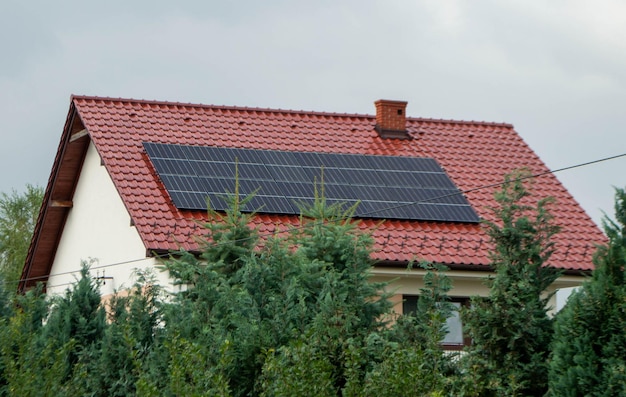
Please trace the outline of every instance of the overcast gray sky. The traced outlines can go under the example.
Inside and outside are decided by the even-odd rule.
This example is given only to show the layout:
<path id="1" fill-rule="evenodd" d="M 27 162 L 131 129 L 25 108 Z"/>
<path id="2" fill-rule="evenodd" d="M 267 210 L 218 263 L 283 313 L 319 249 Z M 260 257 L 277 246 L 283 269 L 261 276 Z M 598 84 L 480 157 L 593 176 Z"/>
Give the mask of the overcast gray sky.
<path id="1" fill-rule="evenodd" d="M 552 170 L 626 152 L 626 2 L 619 0 L 529 0 L 499 1 L 478 0 L 380 1 L 212 1 L 110 0 L 97 2 L 1 0 L 0 11 L 0 191 L 23 190 L 26 183 L 46 185 L 72 94 L 77 94 L 217 104 L 373 114 L 376 98 L 408 100 L 408 116 L 513 123 L 518 132 Z M 556 174 L 596 222 L 601 218 L 601 210 L 613 215 L 613 186 L 626 186 L 626 157 Z"/>

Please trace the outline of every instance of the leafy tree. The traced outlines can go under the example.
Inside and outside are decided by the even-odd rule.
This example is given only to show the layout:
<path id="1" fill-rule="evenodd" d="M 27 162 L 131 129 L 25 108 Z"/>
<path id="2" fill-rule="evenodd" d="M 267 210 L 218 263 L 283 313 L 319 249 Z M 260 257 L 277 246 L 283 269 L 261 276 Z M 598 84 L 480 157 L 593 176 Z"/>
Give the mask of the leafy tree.
<path id="1" fill-rule="evenodd" d="M 6 290 L 6 286 L 3 281 L 0 277 L 0 320 L 9 318 L 12 314 L 13 310 L 12 309 L 12 303 L 11 294 Z"/>
<path id="2" fill-rule="evenodd" d="M 612 221 L 605 216 L 604 228 L 609 240 L 608 245 L 599 248 L 594 258 L 595 269 L 590 280 L 584 283 L 580 290 L 572 295 L 565 306 L 556 317 L 554 342 L 552 360 L 550 364 L 550 396 L 609 396 L 626 395 L 626 218 L 626 192 L 622 189 L 616 189 L 615 216 L 617 221 Z"/>
<path id="3" fill-rule="evenodd" d="M 27 253 L 43 196 L 43 189 L 27 185 L 25 193 L 21 194 L 14 191 L 10 194 L 0 193 L 0 332 L 8 332 L 1 339 L 6 344 L 10 344 L 12 332 L 20 328 L 20 323 L 24 314 L 20 315 L 20 320 L 12 317 L 16 314 L 13 310 L 13 296 L 16 290 Z M 0 395 L 2 395 L 2 385 L 7 383 L 3 379 L 6 373 L 4 363 L 0 361 Z"/>
<path id="4" fill-rule="evenodd" d="M 541 199 L 536 206 L 529 205 L 529 193 L 522 183 L 523 173 L 515 173 L 506 177 L 501 191 L 497 192 L 495 198 L 500 207 L 493 209 L 497 222 L 485 222 L 487 231 L 495 248 L 491 255 L 495 276 L 488 280 L 490 294 L 488 298 L 473 298 L 469 309 L 462 312 L 465 330 L 473 340 L 464 360 L 467 383 L 465 387 L 466 395 L 494 396 L 543 395 L 547 388 L 547 362 L 552 334 L 552 323 L 547 313 L 550 296 L 545 294 L 546 288 L 559 276 L 559 272 L 553 268 L 545 266 L 553 251 L 552 236 L 558 231 L 547 208 L 551 199 Z"/>
<path id="5" fill-rule="evenodd" d="M 71 347 L 71 343 L 59 345 L 53 345 L 43 338 L 44 320 L 48 312 L 48 304 L 42 291 L 39 287 L 30 291 L 25 296 L 18 296 L 14 297 L 17 308 L 10 317 L 0 320 L 0 385 L 0 395 L 45 396 L 58 395 L 63 389 L 62 379 L 66 372 L 66 367 L 64 358 Z"/>
<path id="6" fill-rule="evenodd" d="M 43 188 L 27 185 L 25 192 L 20 194 L 14 190 L 11 194 L 1 193 L 0 198 L 0 281 L 8 284 L 7 290 L 16 290 L 16 289 L 27 254 L 32 235 L 39 212 L 44 193 Z"/>

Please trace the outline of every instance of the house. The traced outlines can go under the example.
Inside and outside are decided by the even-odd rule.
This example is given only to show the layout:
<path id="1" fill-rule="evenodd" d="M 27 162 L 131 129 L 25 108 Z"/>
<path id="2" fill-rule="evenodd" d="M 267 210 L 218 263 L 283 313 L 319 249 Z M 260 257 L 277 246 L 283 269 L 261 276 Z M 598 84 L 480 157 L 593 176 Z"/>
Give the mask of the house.
<path id="1" fill-rule="evenodd" d="M 397 312 L 409 309 L 422 282 L 423 271 L 407 269 L 407 263 L 417 258 L 448 265 L 455 286 L 451 294 L 461 303 L 466 297 L 488 293 L 482 281 L 489 273 L 489 240 L 478 220 L 492 219 L 493 193 L 506 174 L 523 166 L 539 176 L 534 181 L 534 198 L 553 196 L 557 202 L 553 213 L 562 230 L 556 237 L 556 251 L 549 264 L 565 272 L 552 288 L 579 286 L 583 274 L 592 270 L 593 244 L 606 241 L 601 231 L 531 149 L 524 142 L 510 124 L 406 117 L 406 102 L 383 100 L 375 101 L 376 115 L 346 114 L 205 105 L 81 96 L 73 96 L 23 273 L 22 290 L 42 281 L 51 293 L 61 292 L 74 280 L 82 260 L 97 259 L 91 270 L 106 281 L 104 295 L 132 284 L 134 269 L 154 267 L 159 256 L 175 249 L 198 250 L 196 236 L 203 234 L 197 220 L 206 220 L 205 196 L 234 188 L 233 166 L 236 161 L 251 174 L 247 177 L 241 173 L 242 187 L 255 188 L 264 185 L 259 192 L 261 210 L 254 220 L 261 233 L 271 233 L 276 227 L 297 222 L 291 198 L 306 198 L 313 190 L 312 170 L 324 166 L 328 191 L 347 201 L 361 199 L 360 227 L 374 234 L 376 264 L 373 279 L 393 282 Z M 170 283 L 166 273 L 159 273 L 161 285 Z M 288 171 L 292 174 L 283 180 L 275 175 Z M 220 203 L 214 194 L 212 203 Z"/>

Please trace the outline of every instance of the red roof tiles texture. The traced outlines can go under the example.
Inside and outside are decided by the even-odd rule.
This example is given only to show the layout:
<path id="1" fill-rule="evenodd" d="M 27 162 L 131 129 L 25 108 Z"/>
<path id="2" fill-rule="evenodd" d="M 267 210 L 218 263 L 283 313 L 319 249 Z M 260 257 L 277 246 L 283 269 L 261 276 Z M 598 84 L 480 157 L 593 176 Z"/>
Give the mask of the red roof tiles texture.
<path id="1" fill-rule="evenodd" d="M 509 124 L 407 118 L 407 129 L 413 140 L 381 139 L 374 128 L 376 121 L 374 116 L 198 105 L 135 100 L 74 96 L 72 100 L 78 113 L 106 167 L 148 250 L 199 249 L 195 237 L 203 233 L 196 220 L 206 219 L 206 213 L 178 210 L 172 203 L 164 187 L 155 173 L 142 146 L 142 142 L 315 152 L 431 157 L 437 160 L 483 219 L 493 219 L 490 208 L 496 204 L 493 198 L 494 187 L 483 188 L 503 181 L 504 174 L 524 166 L 535 174 L 549 171 Z M 485 266 L 489 264 L 487 235 L 480 225 L 390 220 L 381 223 L 377 220 L 363 219 L 359 227 L 373 233 L 377 260 L 403 262 L 417 258 L 458 266 Z M 557 202 L 552 211 L 562 230 L 556 238 L 556 252 L 549 263 L 553 266 L 571 270 L 588 270 L 592 268 L 591 258 L 595 243 L 605 242 L 604 235 L 554 176 L 548 174 L 535 179 L 533 183 L 533 199 L 553 196 Z M 261 233 L 271 233 L 277 225 L 295 224 L 298 220 L 287 216 L 260 214 L 254 220 Z"/>

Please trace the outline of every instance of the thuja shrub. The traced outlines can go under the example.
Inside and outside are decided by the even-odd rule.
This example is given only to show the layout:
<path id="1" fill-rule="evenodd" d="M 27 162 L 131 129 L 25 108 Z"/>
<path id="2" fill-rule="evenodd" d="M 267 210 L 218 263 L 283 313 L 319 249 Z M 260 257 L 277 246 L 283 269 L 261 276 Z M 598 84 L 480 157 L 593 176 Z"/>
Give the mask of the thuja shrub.
<path id="1" fill-rule="evenodd" d="M 626 395 L 626 212 L 626 192 L 622 189 L 616 189 L 615 212 L 615 220 L 604 219 L 604 230 L 609 239 L 608 245 L 599 247 L 594 259 L 595 269 L 590 279 L 586 281 L 580 289 L 571 296 L 566 305 L 557 315 L 555 326 L 555 336 L 549 374 L 550 396 L 617 396 Z"/>
<path id="2" fill-rule="evenodd" d="M 542 199 L 532 206 L 529 191 L 523 183 L 527 174 L 521 171 L 506 177 L 501 190 L 494 195 L 498 206 L 493 209 L 496 221 L 483 223 L 495 248 L 491 254 L 491 262 L 495 275 L 487 281 L 489 296 L 485 298 L 477 297 L 472 298 L 470 307 L 461 312 L 466 332 L 473 340 L 461 362 L 464 373 L 462 390 L 464 395 L 485 396 L 538 396 L 546 393 L 548 382 L 548 364 L 549 348 L 553 334 L 552 321 L 547 314 L 550 294 L 545 294 L 546 289 L 559 275 L 558 271 L 545 265 L 554 250 L 552 236 L 560 230 L 553 222 L 549 209 L 552 199 Z"/>

